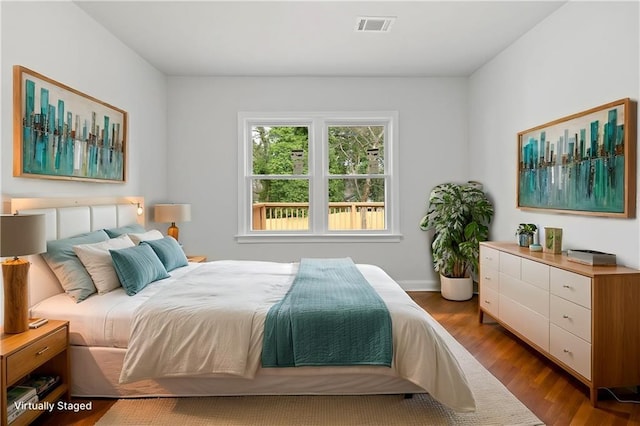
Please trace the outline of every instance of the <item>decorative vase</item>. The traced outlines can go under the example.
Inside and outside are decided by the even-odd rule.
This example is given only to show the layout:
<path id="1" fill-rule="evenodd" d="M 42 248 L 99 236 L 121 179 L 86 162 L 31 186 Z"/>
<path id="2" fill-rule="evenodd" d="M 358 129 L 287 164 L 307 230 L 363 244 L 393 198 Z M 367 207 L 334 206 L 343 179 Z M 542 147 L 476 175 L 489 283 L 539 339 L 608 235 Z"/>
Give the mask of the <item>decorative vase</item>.
<path id="1" fill-rule="evenodd" d="M 518 237 L 519 246 L 524 247 L 528 247 L 532 244 L 534 243 L 534 235 L 530 234 L 526 234 L 522 233 L 524 234 L 519 234 Z"/>
<path id="2" fill-rule="evenodd" d="M 441 287 L 441 294 L 445 299 L 455 301 L 465 301 L 471 299 L 473 295 L 473 281 L 472 277 L 456 278 L 451 278 L 440 275 Z"/>

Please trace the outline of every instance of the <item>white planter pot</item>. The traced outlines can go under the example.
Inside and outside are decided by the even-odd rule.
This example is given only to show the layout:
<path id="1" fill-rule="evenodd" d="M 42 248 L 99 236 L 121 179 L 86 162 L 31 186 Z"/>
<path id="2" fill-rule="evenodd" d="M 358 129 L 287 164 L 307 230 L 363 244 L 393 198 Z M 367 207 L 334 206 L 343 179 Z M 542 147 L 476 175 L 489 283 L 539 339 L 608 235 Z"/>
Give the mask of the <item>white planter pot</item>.
<path id="1" fill-rule="evenodd" d="M 441 281 L 441 294 L 446 299 L 456 301 L 463 301 L 471 299 L 473 295 L 473 282 L 472 277 L 458 278 L 451 278 L 440 275 Z"/>

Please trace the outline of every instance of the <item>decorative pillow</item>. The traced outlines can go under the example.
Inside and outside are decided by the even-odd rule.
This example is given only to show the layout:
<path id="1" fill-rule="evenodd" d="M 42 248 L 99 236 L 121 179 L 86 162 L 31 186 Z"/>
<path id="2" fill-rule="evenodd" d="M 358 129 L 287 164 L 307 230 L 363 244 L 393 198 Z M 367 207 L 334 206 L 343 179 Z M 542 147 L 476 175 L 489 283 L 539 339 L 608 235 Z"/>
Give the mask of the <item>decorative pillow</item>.
<path id="1" fill-rule="evenodd" d="M 186 266 L 188 265 L 187 257 L 177 241 L 172 237 L 165 237 L 165 238 L 154 240 L 149 240 L 141 242 L 140 244 L 148 245 L 152 248 L 165 267 L 168 272 L 179 267 Z"/>
<path id="2" fill-rule="evenodd" d="M 121 286 L 119 279 L 114 268 L 109 249 L 120 249 L 134 246 L 134 244 L 126 234 L 119 237 L 98 243 L 73 246 L 73 250 L 89 273 L 99 294 L 105 294 Z"/>
<path id="3" fill-rule="evenodd" d="M 102 230 L 99 230 L 64 239 L 47 241 L 47 252 L 41 255 L 44 259 L 56 276 L 64 289 L 76 302 L 81 302 L 97 291 L 91 277 L 73 250 L 73 246 L 84 244 L 98 243 L 109 239 L 108 235 Z"/>
<path id="4" fill-rule="evenodd" d="M 104 230 L 110 238 L 115 238 L 125 234 L 134 233 L 141 233 L 145 232 L 144 227 L 139 224 L 132 224 L 127 226 L 119 227 L 115 228 L 105 229 Z"/>
<path id="5" fill-rule="evenodd" d="M 136 245 L 140 244 L 142 241 L 155 240 L 164 238 L 163 234 L 157 230 L 151 230 L 146 232 L 140 233 L 129 233 L 128 235 L 131 239 Z"/>
<path id="6" fill-rule="evenodd" d="M 137 293 L 149 284 L 157 280 L 170 277 L 162 263 L 150 246 L 146 245 L 137 246 L 115 250 L 109 250 L 118 277 L 127 294 L 131 296 Z"/>

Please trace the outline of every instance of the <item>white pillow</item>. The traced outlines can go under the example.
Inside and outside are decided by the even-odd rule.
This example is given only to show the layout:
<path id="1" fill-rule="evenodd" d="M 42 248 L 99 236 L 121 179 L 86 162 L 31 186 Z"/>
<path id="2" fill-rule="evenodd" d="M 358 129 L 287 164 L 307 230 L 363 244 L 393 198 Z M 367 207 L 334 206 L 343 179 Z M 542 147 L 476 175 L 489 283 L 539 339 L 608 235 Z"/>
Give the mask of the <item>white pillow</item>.
<path id="1" fill-rule="evenodd" d="M 109 250 L 126 248 L 135 246 L 131 239 L 126 235 L 122 236 L 98 243 L 77 245 L 73 246 L 73 250 L 89 273 L 99 294 L 105 294 L 121 286 L 121 284 L 115 271 Z"/>
<path id="2" fill-rule="evenodd" d="M 129 233 L 127 234 L 135 245 L 139 245 L 142 241 L 162 239 L 164 236 L 160 231 L 156 230 L 152 230 L 142 233 Z"/>

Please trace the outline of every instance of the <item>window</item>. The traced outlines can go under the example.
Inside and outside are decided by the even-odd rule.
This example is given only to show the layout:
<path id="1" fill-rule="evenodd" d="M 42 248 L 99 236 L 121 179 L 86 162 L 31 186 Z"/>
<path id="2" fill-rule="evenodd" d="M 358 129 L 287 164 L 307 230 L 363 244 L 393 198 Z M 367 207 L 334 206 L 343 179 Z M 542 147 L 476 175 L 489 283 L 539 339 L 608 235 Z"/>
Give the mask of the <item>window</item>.
<path id="1" fill-rule="evenodd" d="M 338 238 L 369 241 L 373 238 L 399 239 L 397 209 L 398 185 L 395 166 L 397 138 L 397 112 L 357 113 L 238 113 L 239 143 L 239 225 L 238 240 L 243 242 L 264 241 L 299 241 L 305 238 L 322 241 L 332 241 Z"/>

